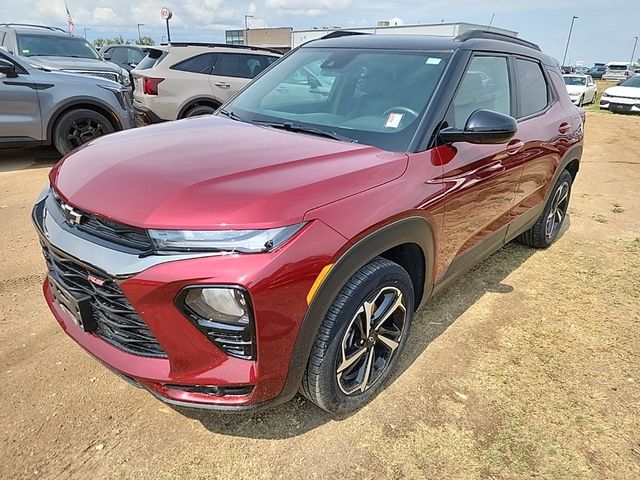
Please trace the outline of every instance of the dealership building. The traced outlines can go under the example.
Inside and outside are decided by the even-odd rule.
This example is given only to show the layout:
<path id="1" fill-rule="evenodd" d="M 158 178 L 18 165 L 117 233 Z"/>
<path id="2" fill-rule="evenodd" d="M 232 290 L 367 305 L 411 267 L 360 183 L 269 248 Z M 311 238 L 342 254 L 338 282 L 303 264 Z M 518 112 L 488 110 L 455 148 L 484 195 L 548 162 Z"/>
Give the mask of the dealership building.
<path id="1" fill-rule="evenodd" d="M 373 34 L 402 34 L 425 35 L 449 37 L 454 37 L 468 30 L 483 29 L 514 36 L 518 36 L 518 32 L 491 26 L 468 23 L 449 23 L 402 25 L 392 25 L 388 22 L 384 21 L 373 27 L 344 28 L 336 27 L 320 27 L 307 30 L 294 31 L 291 27 L 232 30 L 226 30 L 226 44 L 259 46 L 276 49 L 284 52 L 308 42 L 322 37 L 334 31 L 341 30 Z"/>

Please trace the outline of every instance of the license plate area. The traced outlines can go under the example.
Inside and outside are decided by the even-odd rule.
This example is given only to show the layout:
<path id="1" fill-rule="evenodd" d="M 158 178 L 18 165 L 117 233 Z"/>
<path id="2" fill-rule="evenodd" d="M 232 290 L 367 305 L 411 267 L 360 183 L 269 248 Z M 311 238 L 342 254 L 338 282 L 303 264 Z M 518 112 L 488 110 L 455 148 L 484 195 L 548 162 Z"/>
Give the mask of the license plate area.
<path id="1" fill-rule="evenodd" d="M 93 311 L 91 305 L 91 297 L 85 294 L 81 294 L 73 293 L 67 290 L 49 274 L 49 281 L 53 297 L 60 308 L 68 313 L 71 319 L 85 332 L 92 332 L 97 329 L 97 325 L 93 315 Z"/>

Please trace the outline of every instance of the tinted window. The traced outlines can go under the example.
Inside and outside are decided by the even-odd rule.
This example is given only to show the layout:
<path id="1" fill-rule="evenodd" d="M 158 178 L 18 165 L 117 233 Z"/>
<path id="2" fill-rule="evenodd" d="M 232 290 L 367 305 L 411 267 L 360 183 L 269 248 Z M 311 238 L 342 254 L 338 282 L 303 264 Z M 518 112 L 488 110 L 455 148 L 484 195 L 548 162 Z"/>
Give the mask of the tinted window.
<path id="1" fill-rule="evenodd" d="M 167 54 L 167 53 L 161 50 L 154 49 L 150 49 L 145 57 L 137 64 L 136 69 L 140 70 L 153 68 L 161 62 Z"/>
<path id="2" fill-rule="evenodd" d="M 511 111 L 511 98 L 507 59 L 503 57 L 478 56 L 473 58 L 464 76 L 453 102 L 453 106 L 450 112 L 450 123 L 457 128 L 463 128 L 472 112 L 478 109 L 486 109 L 510 115 Z"/>
<path id="3" fill-rule="evenodd" d="M 620 84 L 620 86 L 640 88 L 640 76 L 633 76 L 635 77 L 631 77 Z"/>
<path id="4" fill-rule="evenodd" d="M 212 53 L 207 53 L 190 58 L 171 67 L 171 69 L 189 72 L 193 73 L 210 74 L 216 61 L 218 54 Z"/>
<path id="5" fill-rule="evenodd" d="M 548 103 L 549 96 L 546 81 L 540 66 L 537 62 L 520 59 L 516 59 L 516 70 L 518 89 L 519 107 L 520 105 L 519 117 L 525 117 L 539 112 L 545 109 Z"/>
<path id="6" fill-rule="evenodd" d="M 215 68 L 214 74 L 222 76 L 252 79 L 255 77 L 275 61 L 276 57 L 270 57 L 262 55 L 238 54 L 222 53 L 218 62 Z"/>
<path id="7" fill-rule="evenodd" d="M 106 51 L 111 57 L 110 61 L 117 64 L 127 64 L 127 49 L 121 48 L 111 48 Z"/>
<path id="8" fill-rule="evenodd" d="M 46 35 L 18 34 L 18 50 L 17 54 L 28 57 L 35 56 L 54 56 L 99 59 L 99 55 L 85 39 L 78 37 L 59 35 Z"/>

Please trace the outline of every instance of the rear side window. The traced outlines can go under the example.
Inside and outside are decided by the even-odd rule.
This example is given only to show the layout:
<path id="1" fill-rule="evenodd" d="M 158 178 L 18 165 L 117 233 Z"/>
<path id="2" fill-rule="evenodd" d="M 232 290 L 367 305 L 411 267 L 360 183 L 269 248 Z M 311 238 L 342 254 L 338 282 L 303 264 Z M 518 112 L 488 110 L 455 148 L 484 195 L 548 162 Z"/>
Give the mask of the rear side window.
<path id="1" fill-rule="evenodd" d="M 476 56 L 472 60 L 464 76 L 454 99 L 450 114 L 451 124 L 457 128 L 462 129 L 473 111 L 480 109 L 486 109 L 509 115 L 511 114 L 511 94 L 507 58 L 494 56 Z"/>
<path id="2" fill-rule="evenodd" d="M 532 61 L 521 59 L 516 59 L 516 74 L 518 89 L 519 111 L 518 118 L 526 117 L 540 112 L 546 108 L 549 102 L 549 93 L 547 83 L 539 63 Z"/>
<path id="3" fill-rule="evenodd" d="M 176 70 L 194 73 L 204 74 L 208 75 L 211 74 L 213 68 L 219 55 L 215 53 L 207 53 L 198 55 L 189 59 L 176 64 L 171 67 L 171 69 Z"/>
<path id="4" fill-rule="evenodd" d="M 214 74 L 222 76 L 251 79 L 254 78 L 276 60 L 276 57 L 261 55 L 242 54 L 222 53 L 218 62 L 215 67 Z"/>
<path id="5" fill-rule="evenodd" d="M 143 70 L 152 68 L 156 66 L 163 60 L 167 53 L 161 50 L 150 49 L 146 56 L 137 64 L 136 69 L 139 70 Z"/>

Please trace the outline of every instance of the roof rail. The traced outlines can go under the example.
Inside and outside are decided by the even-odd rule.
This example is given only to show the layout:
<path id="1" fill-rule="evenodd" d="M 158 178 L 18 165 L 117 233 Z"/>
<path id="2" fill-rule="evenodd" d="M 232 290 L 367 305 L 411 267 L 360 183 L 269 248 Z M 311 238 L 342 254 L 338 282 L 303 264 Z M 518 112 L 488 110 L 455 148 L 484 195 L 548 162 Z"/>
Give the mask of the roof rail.
<path id="1" fill-rule="evenodd" d="M 365 32 L 359 32 L 344 30 L 336 30 L 320 38 L 320 40 L 328 39 L 337 38 L 348 36 L 363 35 L 370 35 L 369 33 Z"/>
<path id="2" fill-rule="evenodd" d="M 16 23 L 0 23 L 0 26 L 5 27 L 12 27 L 17 26 L 35 28 L 39 28 L 46 29 L 52 31 L 59 31 L 65 33 L 67 32 L 61 28 L 49 26 L 32 24 Z"/>
<path id="3" fill-rule="evenodd" d="M 489 30 L 473 29 L 464 32 L 453 39 L 456 41 L 465 41 L 471 39 L 484 39 L 504 41 L 532 48 L 538 51 L 541 51 L 540 47 L 536 44 L 508 34 L 493 31 Z"/>
<path id="4" fill-rule="evenodd" d="M 196 42 L 169 42 L 171 43 L 161 45 L 168 45 L 172 47 L 183 47 L 196 46 L 200 47 L 221 48 L 241 49 L 248 50 L 264 51 L 279 54 L 283 53 L 279 51 L 274 49 L 264 47 L 241 45 L 218 43 Z"/>

